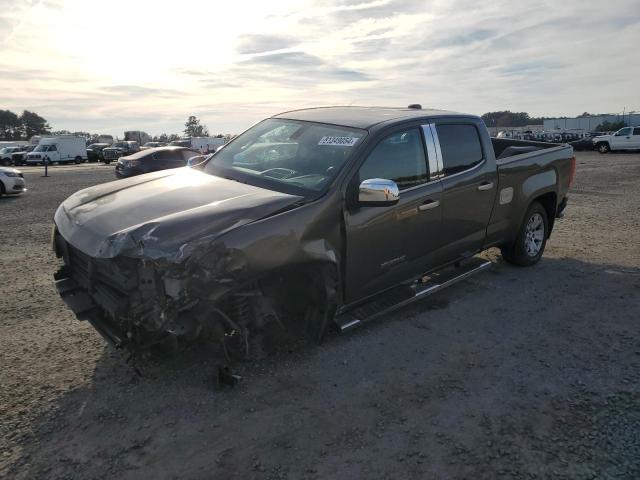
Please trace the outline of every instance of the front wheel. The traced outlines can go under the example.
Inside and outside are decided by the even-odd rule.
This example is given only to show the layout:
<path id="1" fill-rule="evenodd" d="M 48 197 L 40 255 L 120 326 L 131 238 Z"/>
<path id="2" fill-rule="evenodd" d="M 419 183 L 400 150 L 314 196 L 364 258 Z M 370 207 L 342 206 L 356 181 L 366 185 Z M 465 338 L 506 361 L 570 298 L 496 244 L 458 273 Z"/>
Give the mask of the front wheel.
<path id="1" fill-rule="evenodd" d="M 597 145 L 598 152 L 602 154 L 608 153 L 610 150 L 610 148 L 608 144 L 606 143 L 601 143 Z"/>
<path id="2" fill-rule="evenodd" d="M 507 262 L 522 266 L 528 266 L 536 264 L 542 256 L 545 248 L 549 230 L 547 213 L 543 206 L 539 202 L 534 202 L 529 208 L 526 214 L 517 237 L 514 243 L 501 249 L 503 257 Z"/>

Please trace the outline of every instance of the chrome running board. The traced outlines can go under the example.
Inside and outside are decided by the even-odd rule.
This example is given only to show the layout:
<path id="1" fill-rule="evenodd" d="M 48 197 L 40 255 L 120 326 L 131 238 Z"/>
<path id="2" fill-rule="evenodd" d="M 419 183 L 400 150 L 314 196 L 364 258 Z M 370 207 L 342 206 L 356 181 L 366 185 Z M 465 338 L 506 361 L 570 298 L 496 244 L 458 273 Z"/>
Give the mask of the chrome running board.
<path id="1" fill-rule="evenodd" d="M 493 264 L 489 261 L 474 257 L 460 266 L 447 268 L 424 277 L 410 285 L 405 285 L 394 288 L 365 303 L 352 308 L 337 316 L 335 321 L 340 332 L 345 332 L 363 323 L 388 313 L 431 295 L 443 289 L 455 284 L 489 268 Z"/>

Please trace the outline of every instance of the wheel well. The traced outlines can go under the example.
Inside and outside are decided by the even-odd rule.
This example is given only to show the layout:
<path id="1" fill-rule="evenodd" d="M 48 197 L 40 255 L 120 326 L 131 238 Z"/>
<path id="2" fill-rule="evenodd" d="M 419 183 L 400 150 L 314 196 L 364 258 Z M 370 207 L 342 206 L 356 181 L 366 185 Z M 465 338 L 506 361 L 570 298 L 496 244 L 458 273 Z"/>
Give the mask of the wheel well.
<path id="1" fill-rule="evenodd" d="M 541 204 L 544 208 L 547 214 L 548 221 L 549 225 L 549 234 L 551 233 L 555 221 L 557 205 L 557 196 L 555 192 L 550 192 L 539 196 L 535 198 L 532 202 L 537 202 Z"/>
<path id="2" fill-rule="evenodd" d="M 5 189 L 4 185 L 2 181 L 0 181 L 0 195 L 4 194 L 5 193 Z"/>

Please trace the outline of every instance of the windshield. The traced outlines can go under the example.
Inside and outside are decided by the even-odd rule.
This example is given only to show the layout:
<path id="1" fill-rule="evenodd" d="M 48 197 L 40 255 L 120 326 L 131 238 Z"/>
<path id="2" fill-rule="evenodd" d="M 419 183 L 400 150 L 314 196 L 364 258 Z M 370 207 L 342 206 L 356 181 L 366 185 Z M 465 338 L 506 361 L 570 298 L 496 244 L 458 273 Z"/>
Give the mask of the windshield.
<path id="1" fill-rule="evenodd" d="M 251 128 L 215 154 L 204 168 L 205 172 L 285 192 L 294 191 L 320 191 L 327 185 L 345 163 L 361 140 L 367 133 L 363 130 L 306 122 L 281 119 L 268 119 Z"/>
<path id="2" fill-rule="evenodd" d="M 128 146 L 129 145 L 125 142 L 118 142 L 114 144 L 113 143 L 112 147 L 119 148 L 127 148 Z"/>
<path id="3" fill-rule="evenodd" d="M 49 150 L 49 145 L 38 145 L 34 150 L 34 152 L 45 152 Z"/>

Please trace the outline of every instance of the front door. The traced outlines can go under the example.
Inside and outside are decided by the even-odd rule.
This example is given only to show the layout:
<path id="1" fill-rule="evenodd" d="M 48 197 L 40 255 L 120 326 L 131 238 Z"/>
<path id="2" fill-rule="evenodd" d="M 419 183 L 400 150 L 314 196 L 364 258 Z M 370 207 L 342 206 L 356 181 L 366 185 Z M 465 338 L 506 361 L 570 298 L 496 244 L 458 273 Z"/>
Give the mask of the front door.
<path id="1" fill-rule="evenodd" d="M 417 127 L 397 131 L 385 137 L 369 152 L 349 187 L 357 190 L 359 184 L 366 179 L 379 178 L 396 181 L 400 191 L 400 201 L 394 206 L 369 206 L 353 204 L 345 212 L 346 238 L 346 302 L 351 303 L 408 279 L 427 269 L 428 260 L 425 256 L 436 250 L 440 242 L 441 206 L 441 185 L 439 181 L 430 181 L 425 152 L 422 130 Z"/>
<path id="2" fill-rule="evenodd" d="M 443 247 L 440 258 L 447 262 L 472 255 L 482 248 L 486 235 L 486 230 L 492 210 L 498 185 L 495 163 L 488 160 L 482 145 L 476 125 L 462 121 L 448 120 L 441 123 L 436 122 L 436 130 L 442 155 L 443 173 L 442 225 Z"/>

